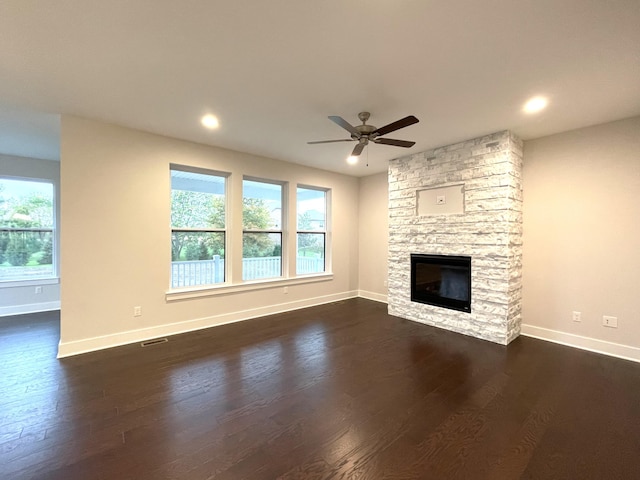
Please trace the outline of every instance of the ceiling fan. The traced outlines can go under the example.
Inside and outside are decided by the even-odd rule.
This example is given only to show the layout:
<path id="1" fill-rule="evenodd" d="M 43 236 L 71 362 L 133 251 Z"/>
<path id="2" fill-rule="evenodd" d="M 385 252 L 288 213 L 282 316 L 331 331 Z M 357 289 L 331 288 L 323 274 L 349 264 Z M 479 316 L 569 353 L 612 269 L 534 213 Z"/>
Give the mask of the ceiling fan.
<path id="1" fill-rule="evenodd" d="M 340 116 L 328 116 L 329 119 L 349 132 L 351 135 L 351 139 L 330 140 L 306 142 L 309 144 L 315 144 L 358 141 L 358 144 L 355 146 L 351 155 L 355 157 L 360 155 L 366 145 L 371 141 L 375 143 L 407 148 L 412 147 L 416 142 L 402 140 L 383 138 L 379 138 L 382 136 L 392 132 L 419 122 L 415 116 L 411 115 L 398 120 L 380 128 L 365 123 L 370 117 L 370 112 L 360 112 L 357 117 L 362 121 L 362 124 L 354 127 Z"/>

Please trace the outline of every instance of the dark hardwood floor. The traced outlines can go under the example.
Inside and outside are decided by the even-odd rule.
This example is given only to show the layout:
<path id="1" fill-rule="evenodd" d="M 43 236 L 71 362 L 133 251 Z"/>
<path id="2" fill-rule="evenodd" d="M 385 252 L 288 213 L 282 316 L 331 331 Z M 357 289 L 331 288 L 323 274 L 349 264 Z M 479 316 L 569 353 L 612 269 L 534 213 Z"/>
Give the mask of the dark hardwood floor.
<path id="1" fill-rule="evenodd" d="M 640 479 L 640 365 L 528 338 L 519 338 L 507 348 L 386 315 L 386 305 L 360 298 L 168 338 L 169 342 L 147 347 L 132 345 L 60 360 L 55 358 L 59 336 L 58 313 L 36 314 L 0 319 L 0 479 L 12 479 L 434 479 Z"/>

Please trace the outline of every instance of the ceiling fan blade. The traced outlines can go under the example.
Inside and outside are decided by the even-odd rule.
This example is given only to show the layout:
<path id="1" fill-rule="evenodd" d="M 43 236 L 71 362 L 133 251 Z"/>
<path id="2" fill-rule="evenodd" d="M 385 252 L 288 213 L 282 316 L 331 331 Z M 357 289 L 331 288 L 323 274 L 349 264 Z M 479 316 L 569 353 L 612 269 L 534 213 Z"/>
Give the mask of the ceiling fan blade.
<path id="1" fill-rule="evenodd" d="M 409 148 L 415 145 L 416 142 L 410 141 L 401 140 L 384 138 L 376 138 L 372 140 L 378 144 L 383 144 L 395 146 L 400 147 Z"/>
<path id="2" fill-rule="evenodd" d="M 307 144 L 321 144 L 326 143 L 345 142 L 351 142 L 356 140 L 354 139 L 342 139 L 338 140 L 331 140 L 319 141 L 315 141 L 307 142 Z"/>
<path id="3" fill-rule="evenodd" d="M 367 145 L 364 143 L 358 143 L 354 148 L 352 153 L 351 156 L 359 156 L 362 152 L 364 148 Z"/>
<path id="4" fill-rule="evenodd" d="M 381 136 L 392 132 L 397 130 L 419 122 L 419 120 L 415 116 L 411 115 L 377 129 L 376 131 L 372 132 L 372 134 L 377 134 L 377 136 Z"/>
<path id="5" fill-rule="evenodd" d="M 335 123 L 351 133 L 354 136 L 359 139 L 361 135 L 359 131 L 340 116 L 329 116 L 328 118 Z"/>

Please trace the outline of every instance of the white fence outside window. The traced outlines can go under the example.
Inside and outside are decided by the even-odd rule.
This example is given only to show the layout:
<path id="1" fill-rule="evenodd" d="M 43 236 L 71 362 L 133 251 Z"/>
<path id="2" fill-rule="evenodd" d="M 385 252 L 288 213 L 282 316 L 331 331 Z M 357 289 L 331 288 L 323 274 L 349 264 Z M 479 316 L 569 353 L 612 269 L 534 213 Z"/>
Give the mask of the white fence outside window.
<path id="1" fill-rule="evenodd" d="M 171 288 L 206 285 L 224 282 L 224 260 L 217 255 L 211 260 L 181 261 L 172 262 L 171 269 Z M 281 257 L 243 258 L 243 276 L 245 280 L 251 280 L 259 278 L 280 277 Z M 297 257 L 297 270 L 299 274 L 320 273 L 324 271 L 324 258 L 304 257 Z"/>

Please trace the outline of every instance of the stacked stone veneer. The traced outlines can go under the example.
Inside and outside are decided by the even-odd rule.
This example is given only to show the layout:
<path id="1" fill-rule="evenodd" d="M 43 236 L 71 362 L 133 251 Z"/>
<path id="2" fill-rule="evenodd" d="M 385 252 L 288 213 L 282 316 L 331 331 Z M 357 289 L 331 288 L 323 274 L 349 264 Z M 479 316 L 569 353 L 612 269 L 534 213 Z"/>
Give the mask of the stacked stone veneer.
<path id="1" fill-rule="evenodd" d="M 393 160 L 389 164 L 389 278 L 388 301 L 390 314 L 506 345 L 520 334 L 521 319 L 522 193 L 521 173 L 522 167 L 522 141 L 509 132 L 505 131 Z M 410 253 L 470 256 L 472 272 L 471 314 L 410 301 Z M 418 190 L 464 184 L 464 214 L 417 216 Z"/>

